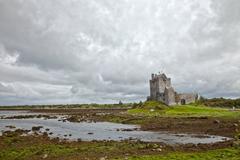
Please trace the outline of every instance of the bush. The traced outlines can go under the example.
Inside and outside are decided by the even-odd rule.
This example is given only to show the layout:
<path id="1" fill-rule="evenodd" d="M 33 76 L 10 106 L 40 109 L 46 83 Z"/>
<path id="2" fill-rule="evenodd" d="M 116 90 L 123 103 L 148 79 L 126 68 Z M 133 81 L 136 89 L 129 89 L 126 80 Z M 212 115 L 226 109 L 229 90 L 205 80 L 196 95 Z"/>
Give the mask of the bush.
<path id="1" fill-rule="evenodd" d="M 229 99 L 221 98 L 205 99 L 204 98 L 199 100 L 195 103 L 197 104 L 201 104 L 211 107 L 224 107 L 231 108 L 235 107 L 236 108 L 240 108 L 240 98 L 238 99 Z"/>

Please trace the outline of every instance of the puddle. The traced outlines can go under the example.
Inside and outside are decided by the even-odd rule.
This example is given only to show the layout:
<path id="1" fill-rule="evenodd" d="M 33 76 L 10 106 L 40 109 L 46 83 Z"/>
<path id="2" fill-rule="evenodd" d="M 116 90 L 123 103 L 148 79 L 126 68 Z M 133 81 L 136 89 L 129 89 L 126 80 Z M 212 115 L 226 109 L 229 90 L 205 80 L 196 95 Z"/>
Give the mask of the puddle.
<path id="1" fill-rule="evenodd" d="M 99 140 L 113 140 L 118 141 L 128 139 L 139 140 L 147 142 L 161 142 L 172 145 L 175 144 L 184 144 L 191 143 L 195 144 L 202 143 L 212 143 L 230 140 L 230 138 L 220 136 L 206 135 L 184 134 L 174 134 L 166 132 L 161 132 L 143 131 L 137 130 L 141 127 L 137 125 L 131 125 L 114 123 L 106 122 L 95 122 L 97 123 L 90 122 L 86 122 L 76 123 L 59 121 L 59 119 L 54 119 L 32 118 L 27 119 L 0 119 L 0 131 L 10 130 L 8 126 L 16 126 L 16 128 L 25 129 L 31 130 L 33 126 L 44 126 L 39 130 L 42 132 L 49 129 L 48 133 L 51 133 L 50 137 L 66 138 L 70 140 L 75 140 L 80 139 L 84 141 Z M 0 111 L 0 115 L 3 115 L 2 111 Z"/>

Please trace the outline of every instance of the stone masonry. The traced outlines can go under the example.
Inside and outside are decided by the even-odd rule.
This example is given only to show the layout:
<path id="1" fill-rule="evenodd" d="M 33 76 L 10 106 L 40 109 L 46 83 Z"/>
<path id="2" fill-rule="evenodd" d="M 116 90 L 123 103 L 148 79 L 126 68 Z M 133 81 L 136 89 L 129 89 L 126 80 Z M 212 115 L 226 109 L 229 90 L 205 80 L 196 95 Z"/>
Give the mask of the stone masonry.
<path id="1" fill-rule="evenodd" d="M 182 93 L 178 94 L 174 89 L 171 84 L 171 79 L 167 77 L 164 73 L 162 73 L 157 74 L 152 74 L 150 81 L 150 95 L 147 99 L 149 100 L 153 100 L 160 101 L 168 105 L 183 104 L 181 105 L 192 103 L 190 102 L 195 102 L 198 97 L 198 94 L 190 93 Z"/>

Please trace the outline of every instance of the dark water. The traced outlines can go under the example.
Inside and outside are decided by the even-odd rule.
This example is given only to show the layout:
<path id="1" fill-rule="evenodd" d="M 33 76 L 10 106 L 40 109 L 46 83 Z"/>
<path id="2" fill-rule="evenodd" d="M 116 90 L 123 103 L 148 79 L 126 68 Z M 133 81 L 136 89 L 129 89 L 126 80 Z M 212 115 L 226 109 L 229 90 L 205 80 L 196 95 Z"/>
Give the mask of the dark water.
<path id="1" fill-rule="evenodd" d="M 52 132 L 52 135 L 48 135 L 51 137 L 55 137 L 66 138 L 70 140 L 75 140 L 80 139 L 85 141 L 98 140 L 113 140 L 118 141 L 126 139 L 134 139 L 143 141 L 148 142 L 163 142 L 169 144 L 184 144 L 191 143 L 195 144 L 202 143 L 212 143 L 224 141 L 229 139 L 225 137 L 208 135 L 181 134 L 174 134 L 166 132 L 139 131 L 139 125 L 130 125 L 114 123 L 106 122 L 99 122 L 95 123 L 91 122 L 90 123 L 86 122 L 76 123 L 59 121 L 59 119 L 50 119 L 34 118 L 29 119 L 0 119 L 0 131 L 11 130 L 7 126 L 11 125 L 17 128 L 26 129 L 30 129 L 34 126 L 44 126 L 40 131 L 45 131 L 45 129 L 49 129 L 48 133 Z M 4 112 L 0 111 L 0 115 L 4 116 Z M 5 112 L 5 115 L 10 113 Z M 14 112 L 15 115 L 19 113 Z M 126 129 L 130 130 L 132 131 L 126 131 Z M 24 114 L 21 111 L 20 114 Z"/>

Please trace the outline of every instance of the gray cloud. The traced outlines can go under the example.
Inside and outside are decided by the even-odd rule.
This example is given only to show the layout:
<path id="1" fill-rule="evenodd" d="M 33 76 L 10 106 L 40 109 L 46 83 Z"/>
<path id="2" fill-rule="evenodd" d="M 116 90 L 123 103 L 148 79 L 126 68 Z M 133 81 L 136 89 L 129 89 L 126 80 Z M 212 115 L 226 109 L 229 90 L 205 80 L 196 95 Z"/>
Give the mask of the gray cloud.
<path id="1" fill-rule="evenodd" d="M 76 103 L 88 103 L 92 102 L 107 103 L 117 102 L 121 99 L 125 101 L 133 101 L 144 100 L 149 93 L 148 80 L 152 72 L 164 71 L 172 77 L 173 84 L 180 92 L 198 92 L 204 96 L 210 97 L 221 96 L 234 98 L 240 96 L 240 53 L 240 2 L 236 0 L 186 0 L 182 1 L 172 0 L 136 0 L 115 2 L 110 0 L 72 0 L 60 1 L 54 0 L 42 1 L 32 0 L 28 1 L 16 0 L 8 1 L 0 0 L 0 105 L 13 104 Z"/>

